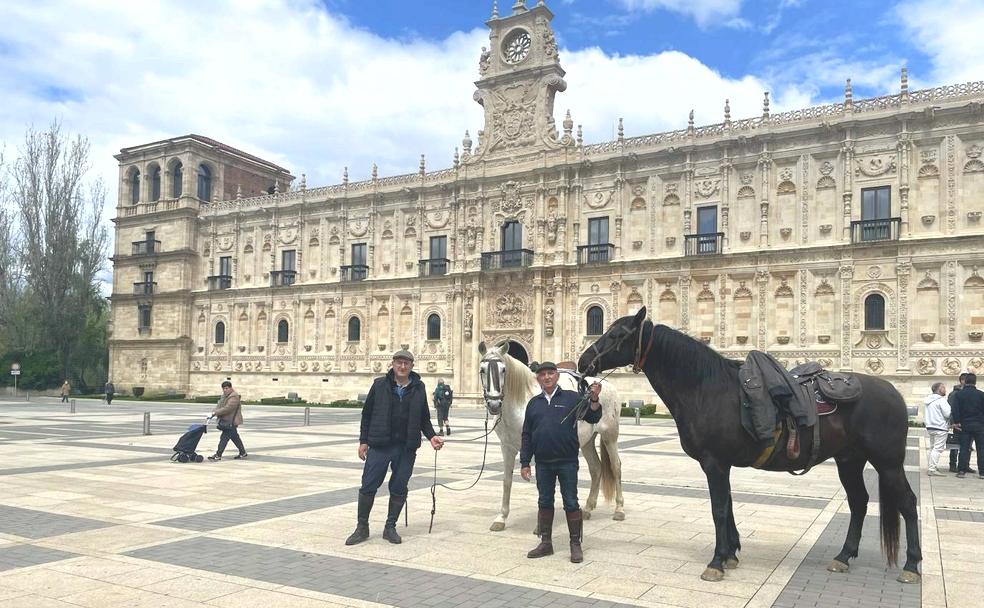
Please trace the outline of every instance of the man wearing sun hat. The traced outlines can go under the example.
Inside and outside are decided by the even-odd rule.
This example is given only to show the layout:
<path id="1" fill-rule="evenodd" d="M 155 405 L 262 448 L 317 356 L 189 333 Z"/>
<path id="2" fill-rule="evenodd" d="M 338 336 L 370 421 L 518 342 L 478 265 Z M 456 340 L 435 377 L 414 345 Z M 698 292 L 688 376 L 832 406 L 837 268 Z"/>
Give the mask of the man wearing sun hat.
<path id="1" fill-rule="evenodd" d="M 418 374 L 412 371 L 414 360 L 413 354 L 405 350 L 399 350 L 393 355 L 391 368 L 386 375 L 376 379 L 371 386 L 362 409 L 358 455 L 365 463 L 358 497 L 357 528 L 346 540 L 346 545 L 357 544 L 369 539 L 369 517 L 377 491 L 384 479 L 388 468 L 392 470 L 389 482 L 389 505 L 383 537 L 394 545 L 403 541 L 396 531 L 396 522 L 406 502 L 409 480 L 412 474 L 417 451 L 421 444 L 421 433 L 428 439 L 435 450 L 441 449 L 444 441 L 435 434 L 429 415 L 428 393 Z"/>

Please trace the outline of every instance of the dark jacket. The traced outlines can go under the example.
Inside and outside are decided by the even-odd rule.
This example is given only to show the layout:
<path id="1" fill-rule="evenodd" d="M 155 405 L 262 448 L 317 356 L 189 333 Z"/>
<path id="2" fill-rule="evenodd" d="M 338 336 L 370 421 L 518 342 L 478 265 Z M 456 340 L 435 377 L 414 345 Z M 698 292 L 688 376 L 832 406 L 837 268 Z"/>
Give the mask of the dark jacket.
<path id="1" fill-rule="evenodd" d="M 952 408 L 952 423 L 960 424 L 963 430 L 978 429 L 984 429 L 984 394 L 973 385 L 965 385 L 963 389 L 957 392 Z"/>
<path id="2" fill-rule="evenodd" d="M 453 391 L 450 385 L 444 384 L 438 384 L 434 393 L 434 402 L 435 406 L 450 407 L 453 399 Z"/>
<path id="3" fill-rule="evenodd" d="M 362 412 L 359 443 L 375 447 L 384 447 L 390 445 L 400 437 L 405 437 L 407 449 L 418 449 L 421 444 L 421 432 L 429 441 L 435 434 L 430 418 L 426 389 L 417 372 L 410 372 L 409 383 L 401 400 L 395 393 L 395 372 L 391 369 L 386 375 L 375 379 L 369 391 Z M 407 420 L 405 430 L 394 428 L 401 419 Z"/>
<path id="4" fill-rule="evenodd" d="M 955 403 L 956 395 L 963 387 L 959 384 L 954 385 L 951 391 L 947 396 L 947 400 L 952 409 Z"/>
<path id="5" fill-rule="evenodd" d="M 529 466 L 534 455 L 539 463 L 552 463 L 577 462 L 579 445 L 577 430 L 577 421 L 574 415 L 569 416 L 565 422 L 560 422 L 579 402 L 581 397 L 577 392 L 565 390 L 558 387 L 550 404 L 542 392 L 531 399 L 527 404 L 522 434 L 522 445 L 520 458 L 521 466 L 525 467 Z M 598 423 L 601 418 L 601 408 L 593 410 L 589 407 L 583 419 L 589 423 Z"/>

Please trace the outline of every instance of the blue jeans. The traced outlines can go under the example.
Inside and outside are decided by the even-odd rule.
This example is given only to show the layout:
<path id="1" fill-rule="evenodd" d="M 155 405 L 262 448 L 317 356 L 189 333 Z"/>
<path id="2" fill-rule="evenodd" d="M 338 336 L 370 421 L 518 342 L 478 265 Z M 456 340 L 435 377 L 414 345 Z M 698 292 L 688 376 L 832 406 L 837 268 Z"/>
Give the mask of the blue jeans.
<path id="1" fill-rule="evenodd" d="M 384 480 L 388 468 L 392 470 L 388 486 L 390 496 L 406 496 L 408 492 L 408 483 L 413 471 L 416 455 L 416 449 L 409 449 L 403 444 L 375 448 L 370 446 L 363 470 L 360 493 L 370 496 L 374 496 Z"/>
<path id="2" fill-rule="evenodd" d="M 578 462 L 553 463 L 536 463 L 536 482 L 539 495 L 538 500 L 538 507 L 546 509 L 554 509 L 554 503 L 556 483 L 559 481 L 562 500 L 565 512 L 574 512 L 579 510 L 577 495 L 577 480 Z"/>

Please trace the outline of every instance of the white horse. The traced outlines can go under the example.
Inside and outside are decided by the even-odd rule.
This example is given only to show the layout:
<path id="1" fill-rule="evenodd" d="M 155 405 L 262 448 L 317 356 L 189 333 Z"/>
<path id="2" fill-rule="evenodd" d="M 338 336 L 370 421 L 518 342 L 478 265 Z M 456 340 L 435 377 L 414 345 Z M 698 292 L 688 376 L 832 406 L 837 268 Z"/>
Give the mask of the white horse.
<path id="1" fill-rule="evenodd" d="M 521 438 L 527 402 L 541 390 L 534 374 L 526 365 L 507 354 L 508 343 L 490 347 L 483 342 L 479 346 L 479 351 L 483 356 L 480 366 L 480 374 L 487 411 L 494 416 L 499 416 L 495 429 L 500 441 L 504 470 L 501 510 L 490 527 L 492 531 L 504 530 L 510 507 L 510 499 L 516 456 L 521 447 Z M 610 502 L 614 493 L 616 503 L 613 520 L 624 520 L 624 503 L 621 481 L 621 464 L 617 449 L 619 429 L 620 403 L 615 386 L 603 380 L 599 399 L 602 410 L 602 419 L 595 424 L 578 421 L 578 435 L 582 454 L 587 462 L 591 481 L 591 488 L 583 512 L 584 519 L 588 519 L 596 505 L 600 485 L 606 502 Z M 559 386 L 567 390 L 577 390 L 576 382 L 570 374 L 560 373 Z M 600 457 L 595 445 L 595 437 L 600 435 L 602 447 Z M 594 378 L 587 378 L 590 384 Z"/>

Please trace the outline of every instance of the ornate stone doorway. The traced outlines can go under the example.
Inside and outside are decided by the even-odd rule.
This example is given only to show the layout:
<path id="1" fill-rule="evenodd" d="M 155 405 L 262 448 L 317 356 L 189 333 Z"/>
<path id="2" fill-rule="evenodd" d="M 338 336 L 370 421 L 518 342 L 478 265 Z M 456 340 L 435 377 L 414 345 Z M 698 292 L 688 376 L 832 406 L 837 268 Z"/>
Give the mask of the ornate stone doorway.
<path id="1" fill-rule="evenodd" d="M 519 343 L 513 340 L 508 340 L 508 354 L 528 366 L 530 361 L 526 349 Z"/>

